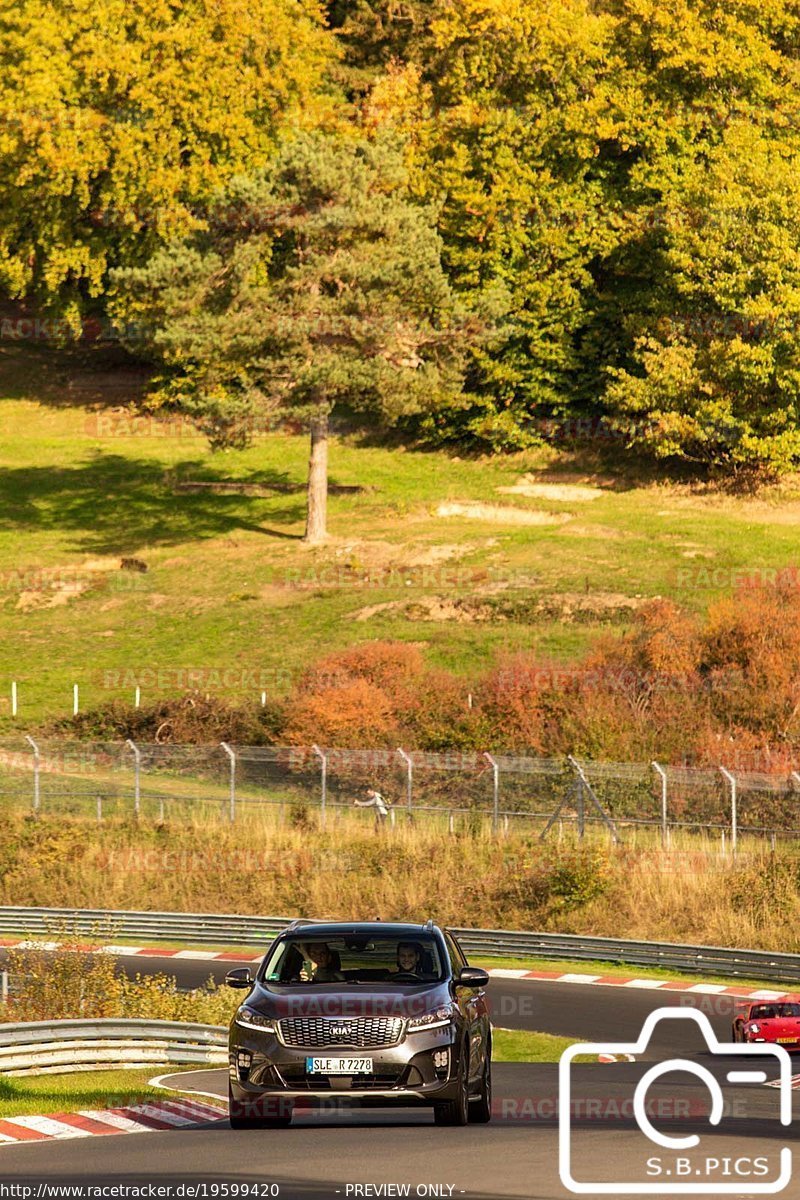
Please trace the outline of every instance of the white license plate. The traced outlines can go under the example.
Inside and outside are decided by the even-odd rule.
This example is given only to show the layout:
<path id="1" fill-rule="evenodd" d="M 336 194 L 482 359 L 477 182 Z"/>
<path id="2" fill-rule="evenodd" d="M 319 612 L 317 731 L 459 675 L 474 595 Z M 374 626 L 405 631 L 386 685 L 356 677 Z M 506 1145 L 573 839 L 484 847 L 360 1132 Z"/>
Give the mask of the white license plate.
<path id="1" fill-rule="evenodd" d="M 373 1061 L 369 1058 L 319 1057 L 307 1057 L 306 1062 L 307 1072 L 311 1074 L 346 1075 L 368 1074 L 372 1072 Z"/>

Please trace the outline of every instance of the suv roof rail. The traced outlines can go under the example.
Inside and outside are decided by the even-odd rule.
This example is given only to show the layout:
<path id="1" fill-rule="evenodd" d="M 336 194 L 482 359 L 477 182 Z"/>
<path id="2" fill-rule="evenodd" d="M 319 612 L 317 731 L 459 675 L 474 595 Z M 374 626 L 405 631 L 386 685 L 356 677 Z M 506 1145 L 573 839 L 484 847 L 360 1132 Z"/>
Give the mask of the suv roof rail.
<path id="1" fill-rule="evenodd" d="M 428 918 L 423 927 L 427 930 L 433 930 L 434 926 L 433 918 Z"/>
<path id="2" fill-rule="evenodd" d="M 284 932 L 287 932 L 302 927 L 315 924 L 320 922 L 313 919 L 298 918 L 293 920 L 285 927 Z"/>

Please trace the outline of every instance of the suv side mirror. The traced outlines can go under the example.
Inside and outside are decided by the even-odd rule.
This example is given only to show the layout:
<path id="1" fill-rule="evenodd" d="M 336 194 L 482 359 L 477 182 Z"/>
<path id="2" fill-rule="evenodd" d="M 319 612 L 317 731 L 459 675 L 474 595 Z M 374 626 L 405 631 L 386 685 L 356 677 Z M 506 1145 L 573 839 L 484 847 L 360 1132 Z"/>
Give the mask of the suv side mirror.
<path id="1" fill-rule="evenodd" d="M 225 975 L 225 984 L 232 988 L 238 989 L 251 988 L 254 982 L 251 976 L 250 969 L 246 967 L 242 967 L 231 970 Z"/>
<path id="2" fill-rule="evenodd" d="M 467 966 L 462 968 L 455 980 L 456 985 L 476 989 L 484 988 L 488 985 L 490 976 L 487 971 L 482 968 Z"/>

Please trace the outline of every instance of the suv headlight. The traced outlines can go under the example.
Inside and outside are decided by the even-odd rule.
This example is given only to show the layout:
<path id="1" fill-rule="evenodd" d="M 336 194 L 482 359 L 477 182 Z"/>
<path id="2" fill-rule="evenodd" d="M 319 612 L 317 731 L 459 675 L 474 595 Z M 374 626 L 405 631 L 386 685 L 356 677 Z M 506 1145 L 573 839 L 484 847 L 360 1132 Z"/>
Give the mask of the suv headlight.
<path id="1" fill-rule="evenodd" d="M 249 1028 L 253 1028 L 263 1032 L 272 1033 L 276 1033 L 274 1020 L 245 1005 L 241 1005 L 236 1012 L 235 1019 L 237 1024 Z"/>
<path id="2" fill-rule="evenodd" d="M 408 1033 L 438 1028 L 450 1024 L 453 1016 L 453 1008 L 449 1005 L 443 1005 L 420 1016 L 409 1018 L 408 1027 Z"/>
<path id="3" fill-rule="evenodd" d="M 760 1027 L 758 1023 L 754 1022 L 749 1024 L 748 1031 L 752 1033 L 756 1033 L 756 1034 L 760 1032 Z"/>

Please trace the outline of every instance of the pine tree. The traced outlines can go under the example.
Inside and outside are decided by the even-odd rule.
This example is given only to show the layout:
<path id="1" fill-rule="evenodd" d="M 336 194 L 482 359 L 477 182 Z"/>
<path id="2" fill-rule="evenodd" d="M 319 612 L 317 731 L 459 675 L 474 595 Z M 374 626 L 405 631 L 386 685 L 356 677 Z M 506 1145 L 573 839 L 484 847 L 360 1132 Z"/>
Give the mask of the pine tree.
<path id="1" fill-rule="evenodd" d="M 217 446 L 243 443 L 255 418 L 260 424 L 280 413 L 300 417 L 311 434 L 306 540 L 318 543 L 326 534 L 327 459 L 329 416 L 337 404 L 371 412 L 387 424 L 419 410 L 434 410 L 459 402 L 465 346 L 479 331 L 477 322 L 461 313 L 443 271 L 433 212 L 411 201 L 401 155 L 391 144 L 315 134 L 297 136 L 264 171 L 234 181 L 209 212 L 207 231 L 156 254 L 146 266 L 117 273 L 117 305 L 129 324 L 144 331 L 145 348 L 165 367 L 157 402 L 175 405 L 192 415 Z"/>

